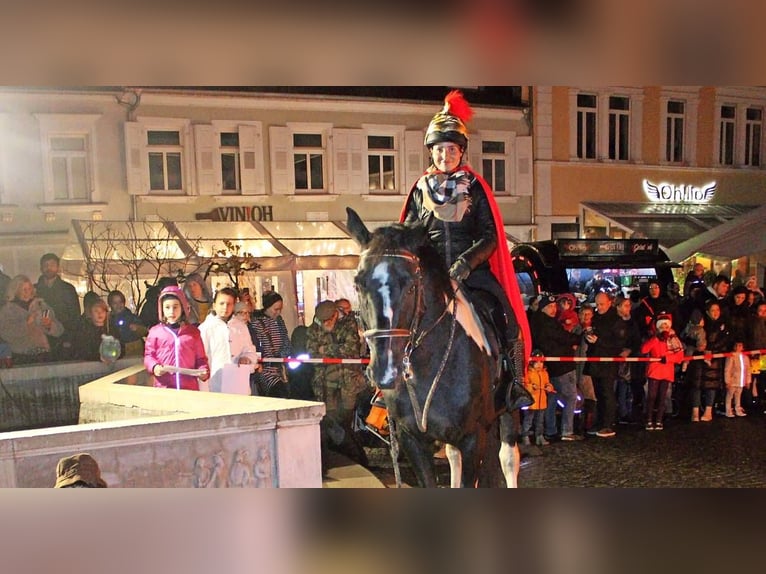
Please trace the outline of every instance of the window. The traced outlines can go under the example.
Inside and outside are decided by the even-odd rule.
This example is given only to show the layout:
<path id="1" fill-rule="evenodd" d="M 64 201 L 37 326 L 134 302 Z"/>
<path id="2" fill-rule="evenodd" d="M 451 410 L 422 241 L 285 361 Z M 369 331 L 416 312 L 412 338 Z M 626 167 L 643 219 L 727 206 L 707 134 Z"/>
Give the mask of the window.
<path id="1" fill-rule="evenodd" d="M 744 165 L 758 168 L 761 164 L 762 110 L 758 108 L 747 108 L 746 112 L 745 133 L 745 152 Z"/>
<path id="2" fill-rule="evenodd" d="M 396 182 L 396 149 L 394 136 L 374 135 L 367 135 L 368 163 L 368 190 L 371 192 L 393 192 L 397 189 Z"/>
<path id="3" fill-rule="evenodd" d="M 221 164 L 221 181 L 222 189 L 224 194 L 238 194 L 241 190 L 240 161 L 239 144 L 239 132 L 222 132 L 220 136 Z"/>
<path id="4" fill-rule="evenodd" d="M 735 106 L 725 105 L 721 107 L 720 141 L 719 162 L 722 165 L 734 165 L 735 130 L 736 112 Z"/>
<path id="5" fill-rule="evenodd" d="M 680 163 L 684 161 L 684 133 L 685 111 L 685 102 L 672 100 L 667 102 L 666 128 L 665 147 L 665 159 L 667 162 Z"/>
<path id="6" fill-rule="evenodd" d="M 482 175 L 496 193 L 505 193 L 509 192 L 506 175 L 507 173 L 506 148 L 506 143 L 502 141 L 482 140 L 481 144 L 482 148 L 481 165 Z"/>
<path id="7" fill-rule="evenodd" d="M 89 184 L 87 154 L 87 136 L 51 136 L 50 141 L 50 159 L 52 171 L 53 199 L 57 201 L 89 201 Z"/>
<path id="8" fill-rule="evenodd" d="M 294 133 L 293 138 L 293 158 L 295 187 L 296 191 L 321 191 L 325 190 L 324 179 L 324 143 L 322 134 L 316 133 Z"/>
<path id="9" fill-rule="evenodd" d="M 178 130 L 147 130 L 147 141 L 149 168 L 150 191 L 174 191 L 183 189 L 181 136 Z"/>
<path id="10" fill-rule="evenodd" d="M 46 203 L 89 203 L 97 201 L 98 191 L 94 175 L 95 123 L 100 115 L 70 114 L 35 114 L 40 125 L 43 166 L 44 195 Z"/>
<path id="11" fill-rule="evenodd" d="M 581 94 L 577 94 L 577 157 L 583 159 L 596 159 L 596 153 L 597 98 L 595 95 Z"/>
<path id="12" fill-rule="evenodd" d="M 630 113 L 630 102 L 629 98 L 621 96 L 609 96 L 609 134 L 608 155 L 609 159 L 625 161 L 629 160 L 629 145 L 630 135 L 629 131 Z"/>

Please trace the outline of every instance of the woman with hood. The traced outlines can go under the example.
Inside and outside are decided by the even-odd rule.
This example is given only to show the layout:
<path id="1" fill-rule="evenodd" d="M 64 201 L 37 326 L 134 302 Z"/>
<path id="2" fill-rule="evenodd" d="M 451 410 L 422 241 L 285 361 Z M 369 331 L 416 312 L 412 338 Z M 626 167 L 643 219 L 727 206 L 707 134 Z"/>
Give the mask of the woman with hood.
<path id="1" fill-rule="evenodd" d="M 199 273 L 192 273 L 186 277 L 183 287 L 183 291 L 189 303 L 190 311 L 188 317 L 188 322 L 194 325 L 199 325 L 204 321 L 213 304 L 213 298 L 212 293 Z"/>
<path id="2" fill-rule="evenodd" d="M 161 291 L 158 300 L 158 313 L 161 321 L 151 328 L 146 339 L 144 361 L 145 367 L 154 377 L 154 387 L 171 388 L 189 390 L 200 390 L 199 381 L 207 381 L 209 377 L 209 365 L 199 330 L 196 326 L 189 323 L 189 304 L 181 288 L 174 286 L 168 286 Z M 203 371 L 199 377 L 172 372 L 167 367 L 197 369 Z"/>

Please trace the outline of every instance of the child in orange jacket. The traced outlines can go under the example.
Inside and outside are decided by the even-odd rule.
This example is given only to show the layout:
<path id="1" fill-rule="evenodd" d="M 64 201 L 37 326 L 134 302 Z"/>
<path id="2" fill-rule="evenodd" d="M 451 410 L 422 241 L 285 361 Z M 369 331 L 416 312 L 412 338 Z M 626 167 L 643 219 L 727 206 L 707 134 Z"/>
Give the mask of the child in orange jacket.
<path id="1" fill-rule="evenodd" d="M 652 362 L 647 365 L 647 380 L 648 386 L 646 414 L 646 430 L 663 430 L 663 420 L 665 408 L 665 399 L 669 385 L 673 383 L 675 376 L 675 365 L 681 363 L 683 359 L 683 347 L 680 340 L 672 329 L 672 317 L 667 314 L 660 314 L 657 319 L 655 325 L 655 334 L 644 343 L 641 348 L 641 353 L 653 358 L 661 358 L 662 362 Z"/>
<path id="2" fill-rule="evenodd" d="M 549 375 L 543 361 L 535 360 L 535 357 L 543 357 L 543 353 L 539 350 L 533 350 L 530 356 L 530 362 L 524 385 L 534 400 L 533 404 L 523 411 L 522 444 L 530 445 L 530 432 L 534 423 L 535 444 L 539 446 L 544 446 L 549 444 L 544 435 L 544 416 L 548 401 L 547 393 L 556 393 L 550 381 Z"/>

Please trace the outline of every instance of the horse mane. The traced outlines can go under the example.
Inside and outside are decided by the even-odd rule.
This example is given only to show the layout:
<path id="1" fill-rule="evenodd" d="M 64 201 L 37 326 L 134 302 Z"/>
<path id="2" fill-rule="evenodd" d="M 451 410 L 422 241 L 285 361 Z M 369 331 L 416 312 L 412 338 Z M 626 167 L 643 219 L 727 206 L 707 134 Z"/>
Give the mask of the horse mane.
<path id="1" fill-rule="evenodd" d="M 439 293 L 444 293 L 451 298 L 454 293 L 445 263 L 431 242 L 425 227 L 419 224 L 402 224 L 396 223 L 386 226 L 380 227 L 373 232 L 368 248 L 373 252 L 388 252 L 406 250 L 416 255 L 420 260 L 422 270 L 429 278 L 435 290 Z"/>

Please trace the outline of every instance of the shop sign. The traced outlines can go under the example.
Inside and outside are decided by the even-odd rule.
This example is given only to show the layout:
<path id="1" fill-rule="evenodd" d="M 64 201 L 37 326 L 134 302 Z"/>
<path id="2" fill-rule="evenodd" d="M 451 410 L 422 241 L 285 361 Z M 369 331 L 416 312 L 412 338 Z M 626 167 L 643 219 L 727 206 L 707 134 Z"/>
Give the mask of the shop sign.
<path id="1" fill-rule="evenodd" d="M 655 184 L 644 178 L 643 183 L 643 188 L 646 195 L 651 201 L 656 203 L 691 204 L 707 204 L 712 200 L 716 192 L 717 182 L 714 181 L 702 186 L 696 186 L 689 184 L 674 184 L 663 182 Z"/>
<path id="2" fill-rule="evenodd" d="M 250 206 L 225 206 L 215 208 L 208 212 L 199 213 L 195 214 L 195 220 L 205 220 L 225 222 L 252 221 L 273 221 L 273 206 L 269 205 L 261 206 L 254 205 Z"/>
<path id="3" fill-rule="evenodd" d="M 594 256 L 604 257 L 654 255 L 658 255 L 658 241 L 653 239 L 600 240 L 566 239 L 558 239 L 557 243 L 560 256 L 565 257 Z"/>

